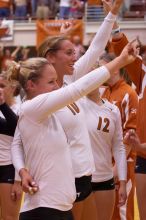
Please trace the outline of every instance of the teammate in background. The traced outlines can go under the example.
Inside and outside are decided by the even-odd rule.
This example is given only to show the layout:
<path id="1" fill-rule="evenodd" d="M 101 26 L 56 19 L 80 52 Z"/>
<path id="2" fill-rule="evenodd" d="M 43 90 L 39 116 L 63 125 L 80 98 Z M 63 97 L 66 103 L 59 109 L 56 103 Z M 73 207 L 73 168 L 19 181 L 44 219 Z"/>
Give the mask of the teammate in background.
<path id="1" fill-rule="evenodd" d="M 146 130 L 146 114 L 144 113 L 146 106 L 146 74 L 144 66 L 141 57 L 137 57 L 137 59 L 131 64 L 126 67 L 126 70 L 130 78 L 135 85 L 136 87 L 136 91 L 139 97 L 139 105 L 137 117 L 137 123 L 136 130 L 140 140 L 142 147 L 146 142 L 146 134 L 145 136 Z M 146 158 L 142 151 L 138 151 L 137 153 L 136 166 L 135 171 L 136 185 L 136 189 L 140 218 L 141 220 L 146 219 L 146 211 L 145 207 L 146 201 L 146 190 L 145 192 L 146 184 Z M 112 39 L 112 46 L 116 55 L 120 54 L 120 53 L 122 49 L 128 42 L 128 41 L 125 35 L 121 32 L 118 26 L 115 26 L 116 30 L 119 30 L 118 33 L 115 34 Z"/>
<path id="2" fill-rule="evenodd" d="M 1 218 L 5 220 L 9 219 L 14 220 L 18 219 L 21 201 L 22 195 L 22 191 L 20 183 L 20 181 L 15 180 L 15 170 L 13 164 L 12 166 L 11 150 L 10 150 L 18 118 L 16 114 L 14 112 L 18 113 L 18 107 L 15 103 L 14 95 L 16 88 L 16 84 L 11 82 L 11 83 L 7 81 L 7 77 L 5 73 L 0 74 L 0 110 L 2 114 L 1 113 L 0 120 L 0 174 L 0 198 L 1 214 Z"/>
<path id="3" fill-rule="evenodd" d="M 122 122 L 124 134 L 131 128 L 135 130 L 136 128 L 136 124 L 138 104 L 137 96 L 136 95 L 132 88 L 127 85 L 126 84 L 124 80 L 122 80 L 123 76 L 123 74 L 121 70 L 122 79 L 119 75 L 119 83 L 116 75 L 116 77 L 112 77 L 112 82 L 109 82 L 109 88 L 105 94 L 104 94 L 107 99 L 114 102 L 119 107 L 121 114 L 122 118 Z M 134 218 L 134 205 L 135 183 L 135 179 L 134 170 L 136 155 L 135 151 L 133 150 L 129 144 L 125 142 L 126 147 L 127 151 L 127 164 L 128 168 L 127 185 L 127 202 L 124 206 L 119 209 L 115 205 L 115 212 L 114 210 L 113 220 L 117 220 L 125 218 L 128 220 L 133 220 Z M 119 29 L 116 22 L 115 22 L 113 31 L 112 32 L 112 38 L 116 37 L 119 33 Z M 107 12 L 110 10 L 111 6 L 110 4 L 106 4 L 105 9 Z M 110 48 L 114 51 L 111 44 L 110 43 Z M 110 62 L 111 59 L 106 60 Z M 126 79 L 127 81 L 127 76 Z"/>
<path id="4" fill-rule="evenodd" d="M 89 133 L 92 148 L 95 164 L 96 169 L 92 176 L 92 184 L 93 196 L 92 196 L 95 201 L 96 207 L 96 214 L 93 206 L 89 211 L 88 205 L 90 206 L 91 204 L 85 202 L 84 210 L 88 209 L 88 217 L 95 215 L 93 219 L 99 219 L 106 220 L 111 219 L 113 214 L 115 202 L 115 186 L 112 159 L 113 155 L 114 157 L 118 172 L 118 177 L 120 184 L 118 192 L 119 196 L 118 207 L 120 207 L 125 204 L 126 200 L 126 184 L 127 174 L 126 153 L 125 148 L 123 144 L 123 135 L 121 123 L 121 118 L 119 109 L 117 107 L 106 100 L 100 98 L 98 88 L 86 96 L 88 97 L 83 99 L 83 107 L 85 112 L 87 125 Z M 84 219 L 88 219 L 85 216 Z M 89 202 L 91 203 L 91 199 Z"/>
<path id="5" fill-rule="evenodd" d="M 136 92 L 132 89 L 130 85 L 127 84 L 122 76 L 122 69 L 120 74 L 120 70 L 107 81 L 108 86 L 105 91 L 102 97 L 105 98 L 112 103 L 116 105 L 119 109 L 121 114 L 123 132 L 124 136 L 128 130 L 131 129 L 136 129 L 136 120 L 138 105 L 138 98 Z M 117 199 L 113 216 L 113 220 L 122 219 L 124 215 L 127 220 L 131 220 L 134 219 L 134 204 L 135 184 L 134 171 L 135 163 L 135 159 L 136 155 L 131 146 L 124 142 L 126 148 L 127 158 L 127 182 L 126 186 L 127 190 L 127 201 L 125 205 L 119 208 L 118 205 L 118 192 L 117 195 Z M 100 65 L 104 65 L 109 62 L 115 58 L 115 55 L 111 54 L 105 54 L 101 57 L 100 64 Z M 115 174 L 116 176 L 116 171 Z"/>
<path id="6" fill-rule="evenodd" d="M 19 80 L 19 81 L 25 90 L 27 99 L 22 106 L 17 129 L 21 135 L 23 146 L 22 150 L 17 140 L 17 132 L 16 132 L 12 146 L 12 150 L 13 162 L 19 173 L 22 179 L 22 185 L 26 192 L 30 192 L 30 185 L 33 178 L 38 186 L 38 191 L 34 190 L 32 185 L 31 190 L 35 193 L 32 195 L 26 194 L 26 197 L 20 219 L 29 219 L 40 220 L 43 218 L 50 218 L 53 220 L 61 220 L 64 215 L 64 219 L 71 219 L 71 214 L 69 210 L 71 209 L 73 200 L 75 199 L 74 178 L 70 156 L 70 152 L 65 133 L 60 122 L 54 113 L 58 110 L 84 96 L 94 90 L 108 78 L 111 72 L 115 72 L 116 70 L 133 61 L 137 55 L 138 51 L 133 48 L 133 44 L 131 42 L 123 51 L 121 55 L 113 61 L 102 67 L 91 72 L 87 75 L 68 86 L 57 90 L 57 75 L 52 65 L 44 58 L 33 58 L 21 63 L 21 66 L 16 65 L 11 70 L 11 79 Z M 26 124 L 29 125 L 30 130 L 26 129 Z M 26 164 L 28 170 L 24 169 Z M 46 148 L 46 142 L 48 145 Z M 60 179 L 63 181 L 58 181 Z"/>

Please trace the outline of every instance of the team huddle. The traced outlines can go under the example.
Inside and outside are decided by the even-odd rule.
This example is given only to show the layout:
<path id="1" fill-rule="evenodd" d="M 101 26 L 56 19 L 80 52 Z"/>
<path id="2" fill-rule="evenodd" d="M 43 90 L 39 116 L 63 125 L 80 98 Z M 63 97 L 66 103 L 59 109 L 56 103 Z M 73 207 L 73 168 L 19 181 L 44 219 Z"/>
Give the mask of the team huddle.
<path id="1" fill-rule="evenodd" d="M 115 0 L 112 5 L 110 1 L 104 0 L 103 4 L 107 15 L 104 20 L 85 54 L 77 60 L 72 42 L 64 35 L 49 37 L 38 47 L 38 57 L 31 58 L 17 63 L 13 61 L 6 71 L 0 74 L 0 148 L 1 152 L 0 161 L 0 196 L 1 218 L 5 220 L 93 220 L 116 220 L 121 219 L 134 220 L 134 203 L 135 181 L 136 175 L 136 187 L 140 216 L 141 220 L 145 220 L 146 212 L 144 206 L 146 198 L 144 189 L 146 168 L 146 140 L 145 136 L 146 118 L 144 114 L 145 84 L 145 70 L 139 55 L 139 47 L 136 39 L 129 43 L 126 37 L 120 30 L 116 22 L 116 18 L 123 0 Z M 121 73 L 124 66 L 130 78 L 136 86 L 135 90 L 126 83 Z M 103 52 L 108 44 L 112 33 L 112 41 L 110 42 L 113 52 Z M 23 203 L 22 200 L 22 192 L 25 192 Z M 19 93 L 20 100 L 16 99 Z"/>

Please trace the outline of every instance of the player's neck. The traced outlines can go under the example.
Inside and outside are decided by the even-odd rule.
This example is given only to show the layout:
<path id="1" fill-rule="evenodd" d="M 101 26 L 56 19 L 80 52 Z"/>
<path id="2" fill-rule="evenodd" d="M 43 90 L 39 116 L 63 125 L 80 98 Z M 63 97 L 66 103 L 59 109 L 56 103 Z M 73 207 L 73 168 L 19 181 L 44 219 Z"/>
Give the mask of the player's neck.
<path id="1" fill-rule="evenodd" d="M 99 105 L 102 105 L 103 103 L 101 98 L 99 98 L 101 97 L 96 95 L 95 95 L 88 96 L 89 99 Z"/>

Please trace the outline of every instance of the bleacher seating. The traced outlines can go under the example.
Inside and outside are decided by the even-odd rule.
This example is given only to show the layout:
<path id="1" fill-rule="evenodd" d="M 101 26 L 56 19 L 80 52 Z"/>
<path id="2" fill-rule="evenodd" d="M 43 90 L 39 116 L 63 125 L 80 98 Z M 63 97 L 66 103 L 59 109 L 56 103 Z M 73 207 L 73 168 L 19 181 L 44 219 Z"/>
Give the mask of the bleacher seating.
<path id="1" fill-rule="evenodd" d="M 126 19 L 144 19 L 144 18 L 146 14 L 146 0 L 131 0 L 131 1 L 130 5 L 129 10 L 125 11 L 123 15 L 123 18 Z"/>
<path id="2" fill-rule="evenodd" d="M 87 22 L 94 22 L 101 21 L 103 20 L 105 16 L 104 14 L 102 5 L 97 5 L 87 4 L 85 10 L 85 18 Z"/>

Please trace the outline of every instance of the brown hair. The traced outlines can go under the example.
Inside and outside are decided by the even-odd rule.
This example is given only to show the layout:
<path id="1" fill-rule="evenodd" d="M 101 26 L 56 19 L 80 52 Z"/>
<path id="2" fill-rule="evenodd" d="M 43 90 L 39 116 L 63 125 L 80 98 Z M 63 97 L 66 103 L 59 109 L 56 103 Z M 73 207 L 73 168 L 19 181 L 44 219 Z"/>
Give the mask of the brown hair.
<path id="1" fill-rule="evenodd" d="M 130 78 L 125 69 L 126 68 L 121 68 L 119 73 L 122 78 L 123 78 L 130 86 L 132 82 Z M 105 53 L 99 58 L 105 60 L 107 62 L 109 62 L 115 59 L 116 57 L 117 56 L 113 53 Z"/>
<path id="2" fill-rule="evenodd" d="M 18 81 L 24 90 L 25 90 L 25 87 L 28 80 L 37 81 L 41 76 L 42 71 L 45 66 L 48 65 L 52 65 L 46 60 L 48 59 L 37 57 L 39 58 L 31 58 L 25 61 L 18 63 L 12 61 L 7 71 L 8 78 L 10 81 L 13 80 Z"/>
<path id="3" fill-rule="evenodd" d="M 45 40 L 39 47 L 38 50 L 38 56 L 41 57 L 47 57 L 45 56 L 49 53 L 53 53 L 60 49 L 61 42 L 65 40 L 68 40 L 68 38 L 64 36 L 53 36 L 49 37 L 46 39 Z"/>
<path id="4" fill-rule="evenodd" d="M 107 62 L 109 62 L 115 59 L 116 57 L 117 56 L 113 53 L 105 53 L 99 58 L 105 60 Z"/>

